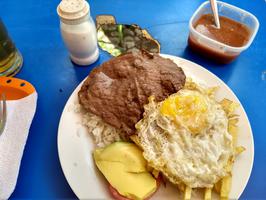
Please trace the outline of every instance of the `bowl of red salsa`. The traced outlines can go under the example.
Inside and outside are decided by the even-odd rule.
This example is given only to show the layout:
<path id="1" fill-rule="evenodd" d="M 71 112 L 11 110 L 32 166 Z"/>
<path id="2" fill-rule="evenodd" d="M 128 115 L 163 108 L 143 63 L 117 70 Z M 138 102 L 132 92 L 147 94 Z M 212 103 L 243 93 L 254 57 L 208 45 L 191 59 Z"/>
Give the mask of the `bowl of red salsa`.
<path id="1" fill-rule="evenodd" d="M 244 10 L 229 4 L 217 0 L 217 4 L 219 15 L 220 25 L 220 29 L 216 28 L 209 1 L 206 1 L 197 9 L 191 18 L 189 24 L 190 34 L 189 32 L 188 45 L 193 51 L 198 53 L 203 56 L 213 60 L 219 63 L 229 63 L 233 61 L 240 53 L 248 48 L 251 44 L 257 33 L 259 26 L 259 22 L 257 18 L 252 14 Z"/>

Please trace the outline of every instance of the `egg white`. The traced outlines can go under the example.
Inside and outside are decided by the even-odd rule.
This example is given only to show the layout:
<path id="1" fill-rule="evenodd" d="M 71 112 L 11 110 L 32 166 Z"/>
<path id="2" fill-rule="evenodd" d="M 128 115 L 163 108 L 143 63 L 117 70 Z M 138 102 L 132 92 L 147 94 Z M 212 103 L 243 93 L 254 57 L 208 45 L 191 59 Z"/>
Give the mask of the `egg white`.
<path id="1" fill-rule="evenodd" d="M 225 168 L 226 165 L 233 154 L 233 149 L 232 138 L 228 131 L 228 120 L 225 112 L 220 104 L 213 98 L 202 91 L 190 89 L 184 89 L 173 95 L 180 95 L 180 93 L 199 94 L 204 95 L 204 100 L 207 106 L 206 121 L 207 119 L 208 126 L 201 130 L 196 134 L 191 132 L 188 127 L 179 123 L 178 126 L 173 118 L 163 115 L 160 111 L 163 102 L 157 103 L 153 100 L 145 106 L 145 111 L 143 119 L 136 124 L 137 132 L 143 152 L 144 157 L 150 166 L 161 172 L 174 184 L 184 184 L 192 188 L 196 188 L 211 187 L 218 181 L 228 173 Z"/>

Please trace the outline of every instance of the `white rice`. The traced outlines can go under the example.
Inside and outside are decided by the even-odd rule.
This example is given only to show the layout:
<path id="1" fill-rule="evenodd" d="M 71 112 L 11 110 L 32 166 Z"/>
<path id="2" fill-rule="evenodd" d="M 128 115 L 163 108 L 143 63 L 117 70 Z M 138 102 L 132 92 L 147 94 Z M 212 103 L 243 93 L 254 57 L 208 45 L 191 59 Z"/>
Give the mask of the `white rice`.
<path id="1" fill-rule="evenodd" d="M 74 112 L 79 113 L 82 115 L 82 119 L 81 123 L 88 128 L 88 132 L 93 136 L 94 140 L 95 143 L 97 147 L 104 147 L 114 142 L 122 140 L 121 135 L 122 135 L 121 131 L 104 122 L 101 118 L 91 113 L 84 110 L 81 105 L 77 103 L 74 108 Z"/>

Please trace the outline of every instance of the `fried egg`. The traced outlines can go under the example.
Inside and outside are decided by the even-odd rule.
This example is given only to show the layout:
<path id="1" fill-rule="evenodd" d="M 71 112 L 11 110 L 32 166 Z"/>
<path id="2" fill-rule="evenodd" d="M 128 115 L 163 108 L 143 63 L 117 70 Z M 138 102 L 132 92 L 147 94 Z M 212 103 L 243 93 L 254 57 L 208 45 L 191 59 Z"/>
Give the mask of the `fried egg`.
<path id="1" fill-rule="evenodd" d="M 218 181 L 228 173 L 225 168 L 228 161 L 233 155 L 234 152 L 232 138 L 228 131 L 228 119 L 226 114 L 221 105 L 215 100 L 214 95 L 210 94 L 206 88 L 206 90 L 195 87 L 187 87 L 170 96 L 165 100 L 157 104 L 151 96 L 149 104 L 145 105 L 145 112 L 143 118 L 136 125 L 137 133 L 140 145 L 143 150 L 143 154 L 149 165 L 155 169 L 162 172 L 173 184 L 184 184 L 192 188 L 212 187 Z"/>

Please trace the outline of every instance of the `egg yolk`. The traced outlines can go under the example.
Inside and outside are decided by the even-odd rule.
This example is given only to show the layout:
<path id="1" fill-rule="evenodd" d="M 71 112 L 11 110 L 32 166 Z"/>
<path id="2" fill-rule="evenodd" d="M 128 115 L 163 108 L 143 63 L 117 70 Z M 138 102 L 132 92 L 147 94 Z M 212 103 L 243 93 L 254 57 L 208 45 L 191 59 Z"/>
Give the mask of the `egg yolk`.
<path id="1" fill-rule="evenodd" d="M 173 120 L 174 120 L 175 124 L 179 126 L 181 125 L 186 127 L 192 132 L 190 133 L 196 134 L 200 132 L 202 130 L 206 128 L 207 124 L 207 104 L 205 100 L 203 95 L 199 94 L 178 94 L 168 98 L 164 101 L 163 102 L 160 109 L 161 114 L 162 114 L 169 117 Z"/>

